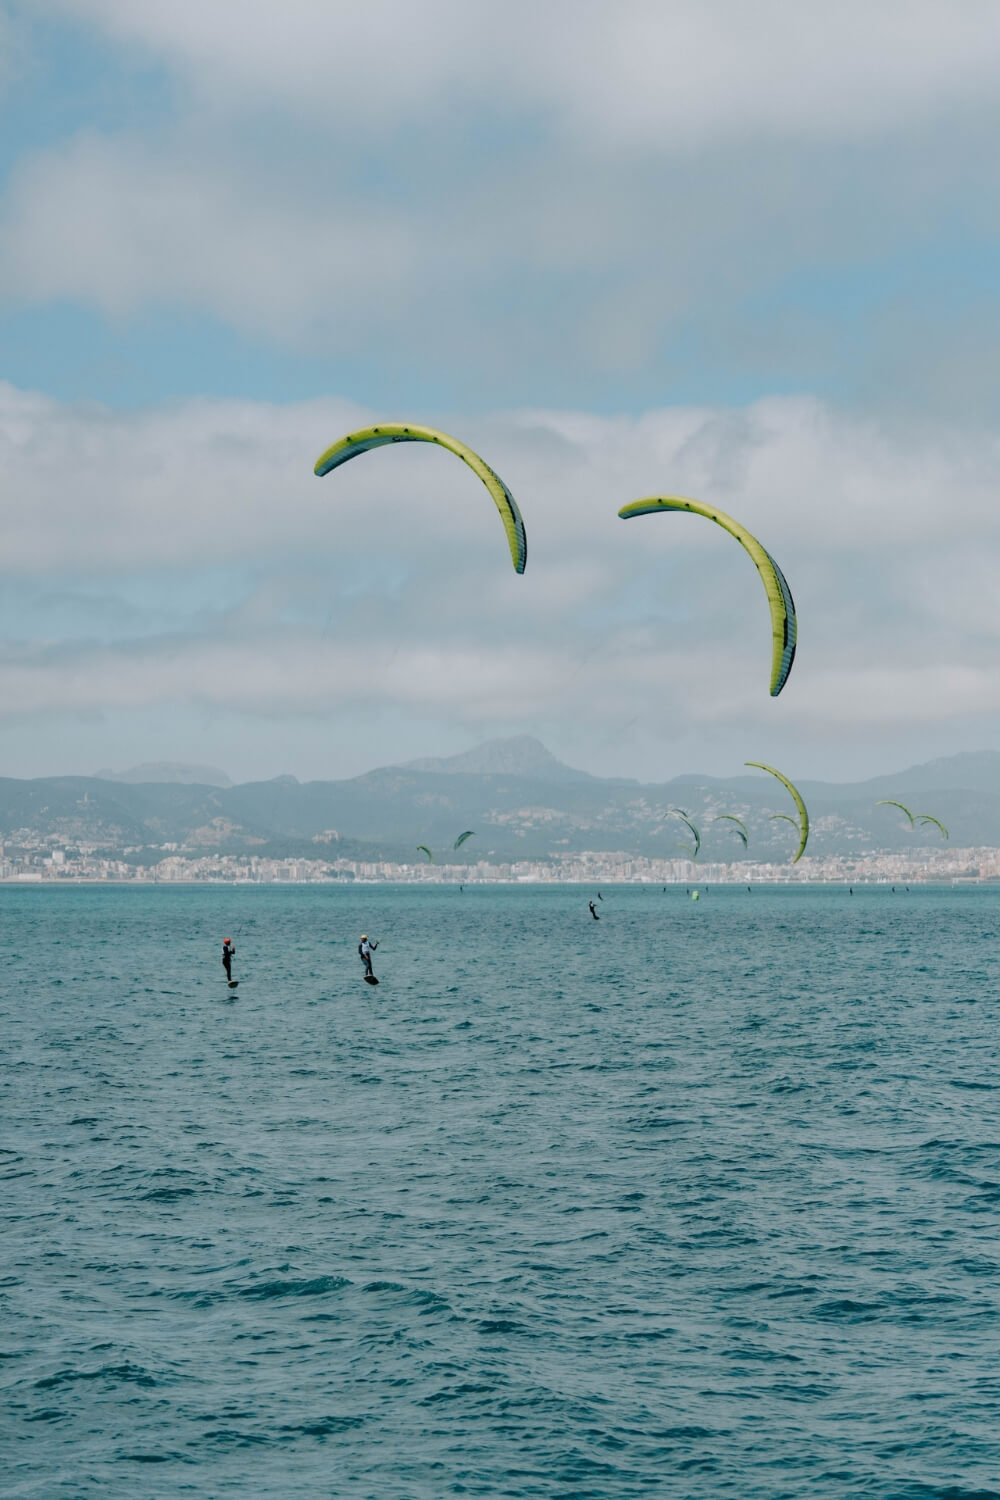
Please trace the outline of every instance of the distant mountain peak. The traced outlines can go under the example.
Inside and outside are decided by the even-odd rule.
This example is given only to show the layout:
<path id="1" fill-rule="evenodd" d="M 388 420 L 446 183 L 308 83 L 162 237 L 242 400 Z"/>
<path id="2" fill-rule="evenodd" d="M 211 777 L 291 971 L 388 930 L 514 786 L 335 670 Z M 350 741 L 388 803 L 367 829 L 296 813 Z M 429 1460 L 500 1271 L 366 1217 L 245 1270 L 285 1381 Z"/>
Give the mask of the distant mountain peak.
<path id="1" fill-rule="evenodd" d="M 467 751 L 448 757 L 422 758 L 405 763 L 401 769 L 440 774 L 500 775 L 515 776 L 553 782 L 595 780 L 588 773 L 569 767 L 560 761 L 534 736 L 518 735 L 485 742 Z"/>
<path id="2" fill-rule="evenodd" d="M 131 784 L 158 784 L 203 785 L 229 789 L 233 784 L 228 775 L 219 768 L 181 763 L 157 762 L 144 763 L 121 772 L 116 772 L 110 769 L 102 769 L 95 772 L 95 779 Z"/>

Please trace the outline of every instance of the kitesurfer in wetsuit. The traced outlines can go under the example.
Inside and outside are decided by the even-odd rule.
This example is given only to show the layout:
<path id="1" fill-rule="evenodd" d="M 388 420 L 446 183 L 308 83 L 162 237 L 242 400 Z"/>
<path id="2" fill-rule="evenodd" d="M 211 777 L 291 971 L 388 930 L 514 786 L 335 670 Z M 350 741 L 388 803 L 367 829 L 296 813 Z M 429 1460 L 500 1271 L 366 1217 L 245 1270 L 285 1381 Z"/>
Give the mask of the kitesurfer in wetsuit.
<path id="1" fill-rule="evenodd" d="M 595 907 L 593 900 L 588 903 L 591 915 L 596 920 L 600 919 Z"/>
<path id="2" fill-rule="evenodd" d="M 366 967 L 366 977 L 373 977 L 372 958 L 373 951 L 377 949 L 379 943 L 375 942 L 369 942 L 367 935 L 362 934 L 358 949 L 359 956 Z"/>
<path id="3" fill-rule="evenodd" d="M 236 950 L 230 937 L 226 937 L 223 942 L 222 961 L 225 970 L 227 981 L 232 982 L 231 968 L 232 960 Z"/>

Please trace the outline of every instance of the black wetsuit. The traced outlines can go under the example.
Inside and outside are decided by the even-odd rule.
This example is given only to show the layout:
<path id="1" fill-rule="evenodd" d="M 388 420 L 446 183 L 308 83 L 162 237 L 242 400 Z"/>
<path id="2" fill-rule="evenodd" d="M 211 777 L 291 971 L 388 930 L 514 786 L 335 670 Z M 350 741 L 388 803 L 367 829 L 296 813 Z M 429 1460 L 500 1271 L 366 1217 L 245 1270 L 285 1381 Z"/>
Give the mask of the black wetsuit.
<path id="1" fill-rule="evenodd" d="M 223 947 L 222 962 L 226 973 L 227 981 L 232 981 L 231 968 L 232 958 L 235 953 L 235 946 L 224 942 Z"/>
<path id="2" fill-rule="evenodd" d="M 595 920 L 599 920 L 599 915 L 597 912 L 593 901 L 589 901 L 589 908 L 592 916 Z"/>

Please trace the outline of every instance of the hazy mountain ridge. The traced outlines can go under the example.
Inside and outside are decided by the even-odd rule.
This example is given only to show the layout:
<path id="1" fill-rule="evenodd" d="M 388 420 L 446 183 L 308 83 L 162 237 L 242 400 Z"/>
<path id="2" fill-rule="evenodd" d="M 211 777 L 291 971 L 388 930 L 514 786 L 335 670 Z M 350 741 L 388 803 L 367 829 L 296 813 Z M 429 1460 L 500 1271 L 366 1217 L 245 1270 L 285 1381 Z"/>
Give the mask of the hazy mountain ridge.
<path id="1" fill-rule="evenodd" d="M 594 777 L 563 766 L 535 740 L 493 741 L 459 762 L 537 767 L 535 774 L 514 771 L 434 770 L 392 765 L 343 781 L 299 783 L 291 776 L 227 787 L 170 782 L 131 782 L 86 776 L 0 781 L 0 839 L 14 847 L 44 838 L 109 850 L 140 849 L 148 859 L 166 843 L 197 852 L 254 852 L 273 856 L 413 859 L 418 842 L 431 845 L 439 862 L 552 856 L 587 849 L 668 857 L 681 855 L 691 845 L 682 823 L 665 815 L 676 804 L 693 817 L 702 832 L 702 860 L 728 861 L 745 856 L 733 824 L 712 822 L 723 811 L 745 819 L 751 835 L 749 858 L 784 860 L 796 847 L 794 830 L 770 815 L 795 812 L 782 786 L 764 773 L 748 772 L 727 780 L 684 776 L 656 785 Z M 901 811 L 873 805 L 881 797 L 895 797 L 946 822 L 953 847 L 1000 846 L 1000 752 L 953 756 L 858 784 L 801 782 L 813 825 L 808 851 L 820 855 L 942 847 L 936 828 L 911 831 Z M 457 854 L 451 849 L 458 833 L 470 827 L 476 834 Z"/>
<path id="2" fill-rule="evenodd" d="M 144 763 L 121 772 L 105 768 L 93 773 L 97 779 L 127 784 L 174 784 L 231 787 L 233 782 L 226 772 L 214 767 L 175 762 Z"/>
<path id="3" fill-rule="evenodd" d="M 571 767 L 560 761 L 534 736 L 522 735 L 489 741 L 468 751 L 444 758 L 425 758 L 403 763 L 399 769 L 437 774 L 494 775 L 520 776 L 536 780 L 563 783 L 571 781 L 594 782 L 601 780 L 588 773 Z"/>

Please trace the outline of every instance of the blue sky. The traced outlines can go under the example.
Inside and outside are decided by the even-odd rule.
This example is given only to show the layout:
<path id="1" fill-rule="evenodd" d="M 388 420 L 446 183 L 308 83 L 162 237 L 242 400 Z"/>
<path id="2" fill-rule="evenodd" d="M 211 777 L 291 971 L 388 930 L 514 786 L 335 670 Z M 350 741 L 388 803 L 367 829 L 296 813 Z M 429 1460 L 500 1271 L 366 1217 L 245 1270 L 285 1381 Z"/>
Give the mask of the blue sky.
<path id="1" fill-rule="evenodd" d="M 651 3 L 422 4 L 172 0 L 10 0 L 0 7 L 0 506 L 3 521 L 0 774 L 42 774 L 166 758 L 218 763 L 235 776 L 330 776 L 525 730 L 591 770 L 645 776 L 728 771 L 748 756 L 790 757 L 802 775 L 852 776 L 1000 741 L 999 628 L 993 622 L 1000 306 L 995 138 L 1000 102 L 1000 14 L 991 3 L 842 5 L 830 16 L 782 0 Z M 532 545 L 525 580 L 502 577 L 506 553 L 488 500 L 439 453 L 377 453 L 319 483 L 310 474 L 316 453 L 366 414 L 440 424 L 477 443 L 519 497 Z M 724 539 L 653 517 L 640 539 L 614 519 L 625 500 L 686 488 L 740 515 L 780 560 L 799 603 L 802 653 L 781 700 L 766 697 L 767 621 L 756 575 Z"/>

